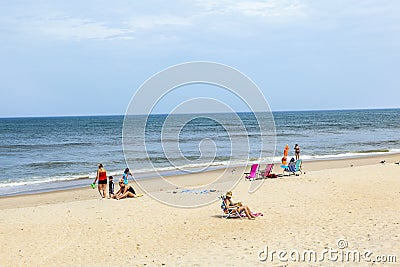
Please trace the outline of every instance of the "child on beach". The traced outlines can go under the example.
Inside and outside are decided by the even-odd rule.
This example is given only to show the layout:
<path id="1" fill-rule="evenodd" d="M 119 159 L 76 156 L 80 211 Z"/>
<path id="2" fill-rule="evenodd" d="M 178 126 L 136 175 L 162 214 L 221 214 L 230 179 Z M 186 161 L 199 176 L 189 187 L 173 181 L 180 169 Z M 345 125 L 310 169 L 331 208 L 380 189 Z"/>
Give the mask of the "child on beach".
<path id="1" fill-rule="evenodd" d="M 126 168 L 123 174 L 123 181 L 125 185 L 128 185 L 128 176 L 130 175 L 132 178 L 133 180 L 133 177 L 129 169 L 130 168 Z"/>
<path id="2" fill-rule="evenodd" d="M 109 198 L 114 198 L 114 187 L 113 176 L 109 176 Z"/>

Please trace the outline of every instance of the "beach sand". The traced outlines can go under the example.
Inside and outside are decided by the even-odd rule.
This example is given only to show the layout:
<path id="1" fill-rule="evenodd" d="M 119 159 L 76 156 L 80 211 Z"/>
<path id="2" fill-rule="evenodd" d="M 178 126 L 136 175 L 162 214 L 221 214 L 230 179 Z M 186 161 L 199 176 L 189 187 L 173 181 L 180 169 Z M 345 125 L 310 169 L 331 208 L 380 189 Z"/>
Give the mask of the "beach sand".
<path id="1" fill-rule="evenodd" d="M 126 266 L 319 266 L 400 266 L 400 166 L 393 163 L 400 159 L 399 154 L 353 159 L 303 162 L 305 174 L 274 179 L 266 179 L 261 187 L 253 194 L 248 194 L 249 182 L 242 179 L 233 191 L 233 201 L 241 201 L 255 212 L 261 212 L 265 215 L 253 221 L 245 219 L 221 219 L 220 200 L 200 208 L 177 208 L 160 203 L 146 194 L 141 198 L 120 200 L 100 199 L 97 190 L 87 188 L 31 195 L 0 198 L 0 231 L 1 245 L 0 266 L 109 266 L 115 264 Z M 329 260 L 326 254 L 324 261 L 318 262 L 324 250 L 372 252 L 369 256 L 370 262 L 357 263 L 335 260 L 335 255 Z M 271 263 L 271 255 L 263 262 L 258 257 L 265 258 L 266 253 L 261 253 L 267 246 L 269 255 L 272 250 L 291 252 L 294 259 L 297 251 L 312 250 L 317 253 L 317 262 L 294 261 L 286 254 L 280 261 L 275 253 Z M 170 178 L 197 181 L 215 176 L 220 171 L 215 171 Z M 396 255 L 397 263 L 373 263 L 378 255 Z M 190 198 L 203 197 L 195 192 L 178 193 L 179 197 Z M 157 190 L 157 180 L 148 180 L 153 186 Z M 280 166 L 275 166 L 273 172 L 281 173 Z M 169 189 L 157 194 L 172 194 Z M 224 192 L 212 192 L 216 196 Z M 378 163 L 384 159 L 386 164 Z M 139 186 L 134 187 L 140 192 Z"/>

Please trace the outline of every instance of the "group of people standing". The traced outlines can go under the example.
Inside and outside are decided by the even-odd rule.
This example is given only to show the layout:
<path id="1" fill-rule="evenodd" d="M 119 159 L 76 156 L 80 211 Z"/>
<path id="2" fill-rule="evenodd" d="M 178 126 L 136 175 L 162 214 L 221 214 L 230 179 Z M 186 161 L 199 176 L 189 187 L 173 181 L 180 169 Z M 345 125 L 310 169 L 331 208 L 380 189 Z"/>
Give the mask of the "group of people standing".
<path id="1" fill-rule="evenodd" d="M 300 159 L 300 148 L 298 144 L 297 143 L 294 147 L 295 157 L 297 159 L 292 158 L 290 161 L 290 162 L 294 162 L 296 159 L 296 161 Z M 288 143 L 285 147 L 284 152 L 284 156 L 283 156 L 281 161 L 283 165 L 286 165 L 287 163 L 287 159 L 289 152 L 289 147 Z"/>
<path id="2" fill-rule="evenodd" d="M 126 168 L 121 178 L 118 183 L 119 185 L 119 190 L 114 193 L 114 187 L 113 176 L 108 176 L 108 188 L 109 198 L 116 199 L 118 200 L 123 198 L 132 197 L 132 198 L 142 196 L 137 194 L 132 186 L 128 184 L 128 180 L 129 174 L 133 178 L 132 174 L 128 168 Z M 96 177 L 93 183 L 94 184 L 98 183 L 98 190 L 102 198 L 106 198 L 107 184 L 107 173 L 105 169 L 101 163 L 98 166 Z"/>

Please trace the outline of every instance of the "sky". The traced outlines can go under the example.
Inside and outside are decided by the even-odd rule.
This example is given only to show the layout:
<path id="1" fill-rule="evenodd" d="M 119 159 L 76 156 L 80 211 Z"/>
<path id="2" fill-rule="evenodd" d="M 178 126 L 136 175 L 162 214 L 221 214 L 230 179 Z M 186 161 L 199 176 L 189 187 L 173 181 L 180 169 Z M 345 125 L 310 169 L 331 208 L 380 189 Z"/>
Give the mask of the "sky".
<path id="1" fill-rule="evenodd" d="M 162 70 L 177 64 L 193 61 L 212 61 L 231 66 L 249 77 L 261 90 L 273 111 L 300 110 L 379 108 L 400 108 L 400 1 L 374 0 L 339 0 L 333 1 L 291 0 L 243 1 L 239 0 L 141 1 L 57 1 L 50 0 L 23 1 L 0 0 L 0 117 L 92 115 L 105 115 L 124 114 L 134 94 L 146 80 Z M 155 110 L 159 113 L 167 113 L 182 101 L 196 97 L 213 97 L 221 101 L 226 100 L 233 110 L 242 111 L 244 106 L 239 97 L 233 97 L 219 87 L 208 85 L 192 85 L 166 96 L 158 104 Z M 200 110 L 213 111 L 213 107 L 193 107 L 193 113 Z"/>

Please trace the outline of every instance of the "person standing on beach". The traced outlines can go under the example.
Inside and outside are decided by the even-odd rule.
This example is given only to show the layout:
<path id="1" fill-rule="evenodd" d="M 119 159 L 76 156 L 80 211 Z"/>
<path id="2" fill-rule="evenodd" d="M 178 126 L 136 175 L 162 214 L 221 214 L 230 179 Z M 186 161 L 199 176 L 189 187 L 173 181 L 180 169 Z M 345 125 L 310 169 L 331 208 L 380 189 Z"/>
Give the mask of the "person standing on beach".
<path id="1" fill-rule="evenodd" d="M 102 198 L 105 198 L 106 196 L 107 181 L 107 177 L 106 170 L 104 169 L 102 164 L 100 163 L 98 166 L 97 174 L 95 179 L 93 183 L 95 184 L 98 179 L 98 189 L 100 194 Z"/>
<path id="2" fill-rule="evenodd" d="M 126 168 L 123 175 L 123 180 L 125 185 L 128 185 L 128 176 L 130 175 L 132 178 L 133 180 L 133 176 L 129 169 L 130 168 Z"/>
<path id="3" fill-rule="evenodd" d="M 109 176 L 109 198 L 113 198 L 114 196 L 114 187 L 113 176 Z"/>
<path id="4" fill-rule="evenodd" d="M 296 144 L 295 147 L 294 146 L 296 160 L 299 160 L 300 158 L 300 146 L 299 148 L 298 144 Z"/>

